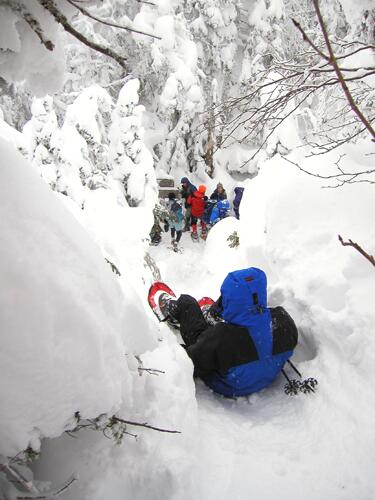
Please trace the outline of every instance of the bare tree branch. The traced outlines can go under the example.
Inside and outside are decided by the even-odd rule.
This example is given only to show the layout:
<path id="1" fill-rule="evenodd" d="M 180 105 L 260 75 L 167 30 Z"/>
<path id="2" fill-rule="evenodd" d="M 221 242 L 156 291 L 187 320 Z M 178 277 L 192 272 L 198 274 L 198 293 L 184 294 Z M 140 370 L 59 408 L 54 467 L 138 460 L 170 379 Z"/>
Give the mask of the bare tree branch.
<path id="1" fill-rule="evenodd" d="M 156 4 L 145 0 L 137 0 L 138 3 L 142 3 L 154 6 L 156 6 Z"/>
<path id="2" fill-rule="evenodd" d="M 314 7 L 325 42 L 329 54 L 329 58 L 317 48 L 309 38 L 304 34 L 304 40 L 308 42 L 317 52 L 322 57 L 330 63 L 333 67 L 337 76 L 337 78 L 345 94 L 351 108 L 370 133 L 375 141 L 375 131 L 369 122 L 357 106 L 351 94 L 337 62 L 328 34 L 320 9 L 318 0 L 313 0 Z M 302 28 L 296 22 L 295 24 L 303 34 L 304 32 Z"/>
<path id="3" fill-rule="evenodd" d="M 108 47 L 104 47 L 86 38 L 83 34 L 79 32 L 70 24 L 68 20 L 56 6 L 53 0 L 37 0 L 39 4 L 49 12 L 54 18 L 56 22 L 62 25 L 65 30 L 85 45 L 96 51 L 101 53 L 111 58 L 117 62 L 122 68 L 126 69 L 125 62 L 125 57 L 119 55 Z"/>
<path id="4" fill-rule="evenodd" d="M 317 53 L 324 59 L 328 62 L 330 60 L 328 56 L 322 51 L 318 48 L 308 36 L 301 26 L 296 20 L 292 18 L 291 20 L 295 26 L 301 33 L 304 41 L 306 41 L 315 51 Z"/>
<path id="5" fill-rule="evenodd" d="M 38 494 L 39 492 L 35 486 L 32 481 L 28 480 L 18 471 L 12 466 L 7 463 L 3 464 L 0 463 L 0 472 L 4 473 L 9 481 L 15 484 L 22 490 L 31 494 Z"/>
<path id="6" fill-rule="evenodd" d="M 374 257 L 366 252 L 361 246 L 356 243 L 354 243 L 350 238 L 348 241 L 344 241 L 342 237 L 338 235 L 339 240 L 343 246 L 350 246 L 354 248 L 362 255 L 375 267 L 375 261 Z"/>
<path id="7" fill-rule="evenodd" d="M 169 430 L 152 426 L 146 423 L 142 423 L 131 421 L 125 420 L 115 416 L 112 416 L 113 420 L 129 425 L 143 427 L 154 430 L 160 432 L 177 434 L 181 434 L 181 432 L 179 431 L 173 430 Z"/>
<path id="8" fill-rule="evenodd" d="M 17 495 L 16 500 L 51 500 L 52 498 L 56 498 L 71 487 L 74 482 L 77 481 L 77 477 L 74 474 L 66 483 L 57 490 L 52 492 L 48 492 L 47 494 L 44 494 L 36 496 L 18 496 Z"/>
<path id="9" fill-rule="evenodd" d="M 303 168 L 302 166 L 283 155 L 280 155 L 282 159 L 295 166 L 301 171 L 306 174 L 320 179 L 327 180 L 335 180 L 339 183 L 335 186 L 325 186 L 332 188 L 339 187 L 345 184 L 350 184 L 354 182 L 365 182 L 371 184 L 375 184 L 375 179 L 373 182 L 369 179 L 363 179 L 359 181 L 358 178 L 364 175 L 369 176 L 375 174 L 375 168 L 364 171 L 354 172 L 346 172 L 339 166 L 339 162 L 343 156 L 343 154 L 335 164 L 338 170 L 338 172 L 328 175 L 324 175 L 313 172 Z"/>
<path id="10" fill-rule="evenodd" d="M 12 1 L 8 0 L 2 0 L 1 3 L 7 6 L 13 11 L 17 13 L 21 16 L 34 32 L 38 37 L 41 42 L 47 50 L 53 51 L 54 45 L 52 41 L 46 38 L 38 20 L 33 17 L 30 12 L 26 9 L 24 5 L 17 2 Z"/>
<path id="11" fill-rule="evenodd" d="M 77 9 L 84 15 L 102 24 L 112 27 L 125 30 L 150 37 L 161 40 L 161 37 L 141 31 L 136 30 L 132 28 L 117 24 L 97 17 L 92 14 L 87 10 L 81 6 L 77 5 L 76 1 L 70 0 L 66 0 L 69 4 L 73 6 Z"/>

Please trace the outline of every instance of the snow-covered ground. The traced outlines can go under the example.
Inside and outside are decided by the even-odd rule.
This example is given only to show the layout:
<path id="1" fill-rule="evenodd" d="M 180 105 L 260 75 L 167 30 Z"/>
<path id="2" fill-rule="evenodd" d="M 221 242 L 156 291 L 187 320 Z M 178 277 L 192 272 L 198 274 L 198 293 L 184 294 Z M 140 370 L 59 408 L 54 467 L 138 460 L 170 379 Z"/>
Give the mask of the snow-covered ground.
<path id="1" fill-rule="evenodd" d="M 39 434 L 52 438 L 67 428 L 71 415 L 79 408 L 87 418 L 112 407 L 123 418 L 183 432 L 175 435 L 130 426 L 126 429 L 139 437 L 125 436 L 121 445 L 116 445 L 99 432 L 81 431 L 76 439 L 67 435 L 42 441 L 42 455 L 33 467 L 36 478 L 59 484 L 73 473 L 80 478 L 63 497 L 69 499 L 233 499 L 259 498 L 266 499 L 351 499 L 370 500 L 375 494 L 372 466 L 375 458 L 374 417 L 375 350 L 373 296 L 374 271 L 370 263 L 352 248 L 341 247 L 336 234 L 360 243 L 369 253 L 373 253 L 374 229 L 370 219 L 375 207 L 371 185 L 354 185 L 335 190 L 322 189 L 319 182 L 290 167 L 283 168 L 277 156 L 264 164 L 258 177 L 246 182 L 240 222 L 231 217 L 213 227 L 206 242 L 193 243 L 185 232 L 182 239 L 183 254 L 168 250 L 169 235 L 164 234 L 161 246 L 147 248 L 163 278 L 176 292 L 216 296 L 223 278 L 230 270 L 255 265 L 264 268 L 269 277 L 269 305 L 282 304 L 293 316 L 299 328 L 300 340 L 294 359 L 304 377 L 315 376 L 320 384 L 315 395 L 291 397 L 284 394 L 282 375 L 270 387 L 245 399 L 231 400 L 213 394 L 199 381 L 192 382 L 192 366 L 177 338 L 165 324 L 158 324 L 147 304 L 146 293 L 153 276 L 140 257 L 148 242 L 129 242 L 130 234 L 118 233 L 121 219 L 93 216 L 96 226 L 83 221 L 108 256 L 116 255 L 121 277 L 114 275 L 76 223 L 36 176 L 27 176 L 27 199 L 31 202 L 34 190 L 40 200 L 43 193 L 50 214 L 59 212 L 65 221 L 58 236 L 48 224 L 48 217 L 28 205 L 29 219 L 25 220 L 23 246 L 17 231 L 16 217 L 7 220 L 1 234 L 15 243 L 1 260 L 8 273 L 7 287 L 9 328 L 6 345 L 13 345 L 12 355 L 2 355 L 10 377 L 1 380 L 9 395 L 2 427 L 7 432 L 2 439 L 7 455 L 26 445 L 28 436 L 37 450 Z M 28 240 L 42 237 L 47 261 L 63 275 L 72 271 L 70 266 L 79 261 L 79 282 L 65 276 L 65 292 L 46 279 L 60 275 L 38 265 L 40 283 L 29 274 L 35 257 Z M 48 341 L 49 327 L 38 330 L 25 326 L 27 311 L 60 323 L 59 337 Z M 70 306 L 65 305 L 71 295 L 75 302 L 94 293 L 97 297 L 91 312 L 82 306 L 75 328 L 69 328 Z M 65 241 L 73 229 L 76 233 L 76 253 L 85 248 L 96 262 L 73 257 Z M 87 316 L 97 320 L 100 313 L 118 327 L 84 327 Z M 226 238 L 237 230 L 241 246 L 232 249 Z M 140 371 L 132 353 L 139 353 L 144 368 L 159 370 L 164 373 Z M 22 269 L 23 293 L 14 287 L 14 275 Z M 25 214 L 13 200 L 8 209 L 25 219 Z M 44 236 L 34 230 L 37 219 L 47 224 Z M 73 353 L 85 359 L 87 370 L 75 363 Z M 11 308 L 27 302 L 21 317 Z M 11 176 L 2 180 L 11 198 Z M 8 266 L 13 251 L 21 266 Z M 47 253 L 48 230 L 56 240 Z M 111 212 L 111 203 L 101 197 L 101 207 Z M 60 302 L 64 320 L 52 311 Z M 139 219 L 147 228 L 147 218 L 136 208 Z M 36 336 L 24 347 L 27 330 Z M 81 338 L 82 355 L 72 346 Z M 62 261 L 59 247 L 64 244 L 66 255 Z M 74 395 L 67 398 L 67 379 Z M 95 286 L 86 280 L 94 271 Z M 21 363 L 29 381 L 25 388 Z M 83 354 L 86 346 L 98 356 Z M 111 304 L 107 304 L 103 290 L 108 291 Z M 104 345 L 101 335 L 108 335 L 115 329 Z M 125 293 L 125 301 L 120 299 L 120 287 Z M 40 350 L 48 342 L 50 352 Z M 89 289 L 81 289 L 85 280 Z"/>
<path id="2" fill-rule="evenodd" d="M 26 2 L 57 48 L 49 53 L 16 14 L 2 5 L 0 74 L 9 81 L 26 80 L 36 95 L 44 96 L 32 106 L 32 117 L 21 134 L 7 124 L 0 110 L 0 231 L 3 240 L 0 252 L 0 308 L 1 330 L 0 369 L 0 464 L 29 447 L 41 455 L 31 466 L 41 496 L 50 482 L 53 490 L 74 474 L 78 480 L 62 496 L 68 500 L 245 500 L 254 498 L 264 500 L 372 500 L 375 496 L 375 479 L 372 469 L 375 459 L 375 356 L 374 267 L 353 248 L 340 245 L 338 235 L 358 243 L 370 254 L 375 254 L 374 184 L 348 184 L 338 189 L 323 189 L 328 182 L 302 173 L 275 153 L 279 142 L 292 160 L 307 169 L 326 176 L 337 171 L 336 161 L 349 172 L 373 168 L 374 147 L 369 140 L 345 146 L 325 156 L 304 158 L 293 118 L 287 119 L 246 172 L 239 166 L 249 158 L 249 148 L 235 145 L 216 154 L 215 178 L 210 180 L 201 161 L 191 181 L 207 184 L 209 194 L 220 180 L 232 199 L 236 174 L 245 188 L 240 221 L 230 217 L 213 227 L 206 242 L 193 243 L 185 233 L 182 240 L 183 253 L 172 253 L 166 233 L 160 246 L 149 247 L 147 239 L 153 220 L 152 211 L 156 196 L 156 175 L 152 147 L 162 143 L 159 167 L 174 175 L 176 183 L 187 173 L 187 152 L 182 131 L 207 104 L 197 82 L 207 80 L 197 61 L 203 45 L 195 46 L 176 2 L 164 0 L 156 6 L 144 5 L 133 26 L 164 34 L 161 42 L 153 41 L 152 58 L 145 57 L 145 80 L 150 84 L 149 98 L 160 104 L 160 117 L 138 104 L 139 81 L 130 77 L 116 102 L 99 85 L 86 88 L 67 108 L 60 126 L 48 92 L 55 92 L 66 76 L 62 32 L 37 2 Z M 283 305 L 294 318 L 301 336 L 293 359 L 304 377 L 314 376 L 319 382 L 316 394 L 285 396 L 283 376 L 259 393 L 233 401 L 214 394 L 199 380 L 193 381 L 193 367 L 178 338 L 165 324 L 158 324 L 146 301 L 148 286 L 160 277 L 178 293 L 216 297 L 227 272 L 256 265 L 266 271 L 269 283 L 269 306 Z M 128 424 L 120 445 L 100 431 L 81 430 L 73 436 L 64 433 L 77 425 L 77 411 L 85 423 L 102 415 L 102 422 L 113 416 L 179 433 L 162 432 Z M 272 30 L 278 1 L 254 3 L 253 26 Z M 229 2 L 218 48 L 238 38 L 231 15 L 234 5 Z M 209 42 L 221 33 L 214 26 L 224 3 L 204 2 L 206 21 L 211 20 Z M 340 2 L 351 20 L 359 23 L 363 12 L 353 0 Z M 219 72 L 233 63 L 231 50 L 220 50 Z M 16 496 L 0 474 L 0 498 L 13 500 Z M 227 238 L 236 231 L 241 245 L 232 248 Z M 178 126 L 173 122 L 177 109 L 182 118 Z M 74 9 L 66 5 L 63 11 L 72 16 Z M 260 39 L 258 49 L 268 50 Z M 194 23 L 197 32 L 204 20 Z M 259 170 L 256 178 L 243 180 Z M 151 65 L 156 73 L 148 78 Z"/>

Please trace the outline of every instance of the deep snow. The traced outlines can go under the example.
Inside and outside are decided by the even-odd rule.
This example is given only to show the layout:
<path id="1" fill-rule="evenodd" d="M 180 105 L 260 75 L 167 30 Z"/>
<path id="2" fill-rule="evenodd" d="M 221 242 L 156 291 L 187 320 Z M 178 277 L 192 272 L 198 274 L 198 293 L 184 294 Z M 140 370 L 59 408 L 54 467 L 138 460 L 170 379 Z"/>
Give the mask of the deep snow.
<path id="1" fill-rule="evenodd" d="M 61 480 L 76 471 L 81 477 L 65 498 L 118 499 L 242 499 L 257 497 L 264 499 L 344 499 L 370 500 L 375 493 L 372 465 L 375 459 L 374 418 L 374 314 L 372 305 L 374 272 L 370 264 L 353 249 L 342 247 L 336 238 L 338 233 L 359 242 L 371 253 L 374 230 L 369 217 L 375 208 L 371 185 L 356 185 L 337 190 L 322 189 L 320 184 L 290 167 L 282 168 L 278 157 L 265 163 L 257 179 L 247 181 L 240 221 L 228 218 L 213 228 L 206 242 L 193 243 L 185 232 L 182 239 L 183 253 L 177 254 L 168 249 L 169 235 L 164 234 L 162 245 L 148 249 L 160 268 L 162 278 L 178 293 L 187 292 L 195 296 L 210 295 L 215 298 L 222 280 L 228 271 L 252 265 L 262 266 L 269 276 L 269 301 L 271 305 L 282 304 L 293 316 L 299 328 L 300 340 L 294 358 L 304 377 L 314 376 L 320 381 L 316 395 L 289 397 L 283 393 L 284 382 L 282 375 L 268 388 L 257 394 L 234 401 L 212 394 L 201 381 L 196 381 L 196 405 L 191 380 L 191 366 L 176 338 L 166 325 L 157 323 L 148 309 L 145 293 L 142 306 L 160 346 L 142 355 L 144 365 L 166 372 L 158 375 L 145 374 L 135 378 L 134 412 L 139 419 L 183 431 L 183 435 L 168 435 L 137 429 L 138 441 L 128 436 L 119 448 L 93 432 L 84 433 L 81 441 L 66 437 L 44 442 L 42 458 L 35 468 L 38 478 Z M 226 238 L 236 229 L 240 237 L 240 248 L 230 248 Z"/>
<path id="2" fill-rule="evenodd" d="M 372 500 L 375 496 L 375 444 L 373 424 L 375 415 L 374 269 L 356 250 L 339 245 L 338 234 L 357 242 L 374 255 L 374 196 L 371 184 L 347 185 L 340 189 L 321 189 L 326 182 L 304 175 L 277 155 L 268 160 L 279 140 L 291 152 L 300 142 L 292 119 L 286 120 L 255 163 L 239 167 L 249 158 L 249 148 L 234 146 L 217 154 L 216 179 L 209 179 L 201 164 L 192 179 L 196 184 L 207 183 L 209 193 L 220 180 L 231 197 L 235 183 L 229 172 L 253 175 L 260 168 L 258 177 L 246 180 L 240 222 L 231 217 L 214 227 L 205 243 L 194 244 L 184 233 L 182 255 L 169 251 L 167 234 L 160 247 L 148 247 L 147 237 L 152 221 L 151 207 L 155 200 L 155 178 L 151 148 L 165 139 L 161 166 L 168 171 L 171 158 L 176 182 L 186 173 L 186 148 L 179 146 L 174 157 L 170 153 L 177 143 L 165 140 L 177 107 L 183 112 L 182 128 L 206 105 L 199 84 L 199 44 L 194 44 L 181 16 L 175 16 L 175 1 L 161 0 L 156 7 L 144 4 L 133 26 L 163 35 L 163 40 L 152 42 L 151 61 L 154 70 L 170 67 L 156 97 L 162 120 L 138 104 L 138 84 L 134 78 L 115 105 L 100 87 L 88 87 L 68 109 L 63 126 L 51 140 L 63 161 L 46 163 L 40 171 L 46 182 L 55 183 L 60 174 L 58 189 L 71 197 L 51 192 L 33 169 L 48 159 L 48 151 L 34 146 L 57 129 L 57 119 L 47 96 L 35 106 L 33 118 L 22 135 L 7 125 L 0 114 L 0 135 L 35 161 L 33 166 L 0 140 L 0 229 L 3 241 L 1 248 L 0 455 L 13 456 L 30 445 L 42 454 L 32 467 L 37 481 L 51 481 L 54 487 L 74 473 L 80 478 L 63 497 L 72 500 L 188 500 L 267 499 L 296 500 Z M 153 258 L 163 278 L 176 292 L 216 298 L 221 283 L 230 270 L 252 266 L 263 267 L 269 278 L 269 305 L 282 304 L 295 319 L 301 336 L 294 358 L 304 377 L 315 376 L 319 382 L 317 394 L 292 398 L 284 395 L 282 375 L 270 387 L 249 397 L 230 401 L 212 393 L 199 381 L 192 381 L 192 366 L 177 338 L 165 324 L 158 324 L 146 302 L 147 290 L 155 275 L 145 251 Z M 45 51 L 37 38 L 7 7 L 2 7 L 0 73 L 9 81 L 25 79 L 37 95 L 55 91 L 65 78 L 62 33 L 36 1 L 26 3 L 56 45 L 56 51 Z M 78 410 L 86 419 L 103 413 L 182 432 L 172 435 L 130 426 L 122 444 L 106 439 L 101 432 L 81 431 L 76 439 L 63 433 L 74 426 L 73 414 Z M 111 112 L 112 122 L 108 146 L 114 174 L 106 186 L 92 190 L 82 184 L 78 169 L 96 178 L 86 140 L 77 132 L 80 127 L 97 141 L 102 141 L 101 113 Z M 369 142 L 346 146 L 329 155 L 305 159 L 301 148 L 290 156 L 307 169 L 323 173 L 335 171 L 335 162 L 343 152 L 347 171 L 373 166 L 374 148 Z M 279 16 L 278 2 L 255 2 L 251 22 L 270 31 L 269 16 Z M 220 49 L 219 64 L 229 68 L 233 61 L 229 36 L 220 39 L 228 50 Z M 362 11 L 353 0 L 341 1 L 349 20 L 358 22 Z M 141 206 L 129 207 L 123 192 L 123 176 L 130 173 L 129 193 Z M 222 16 L 216 2 L 206 3 L 208 16 Z M 240 238 L 240 248 L 230 248 L 227 239 L 236 230 Z M 253 69 L 249 60 L 243 65 L 239 79 L 247 80 Z M 201 18 L 192 28 L 206 36 Z M 122 276 L 113 273 L 105 257 L 115 264 Z M 148 121 L 154 130 L 142 132 Z M 160 370 L 152 373 L 140 368 Z"/>

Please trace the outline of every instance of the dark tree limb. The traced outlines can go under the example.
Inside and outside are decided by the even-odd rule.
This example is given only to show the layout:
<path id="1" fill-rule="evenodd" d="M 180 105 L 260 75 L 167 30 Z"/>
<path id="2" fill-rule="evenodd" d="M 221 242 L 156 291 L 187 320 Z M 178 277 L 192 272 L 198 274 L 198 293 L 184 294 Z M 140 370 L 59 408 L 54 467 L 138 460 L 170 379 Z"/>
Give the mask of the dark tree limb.
<path id="1" fill-rule="evenodd" d="M 170 433 L 177 434 L 181 434 L 181 432 L 179 431 L 173 430 L 169 430 L 152 426 L 146 423 L 142 423 L 131 421 L 125 420 L 115 416 L 111 418 L 115 421 L 129 425 L 143 427 L 154 430 L 160 432 Z"/>
<path id="2" fill-rule="evenodd" d="M 142 3 L 154 6 L 156 6 L 156 4 L 155 3 L 144 0 L 137 0 L 138 3 Z"/>
<path id="3" fill-rule="evenodd" d="M 350 238 L 348 241 L 344 241 L 342 237 L 338 234 L 338 238 L 340 242 L 343 246 L 350 246 L 354 248 L 363 256 L 375 267 L 375 261 L 374 257 L 366 252 L 361 246 L 356 243 L 354 243 Z"/>
<path id="4" fill-rule="evenodd" d="M 14 12 L 20 15 L 38 37 L 40 41 L 45 47 L 48 50 L 53 51 L 54 45 L 52 41 L 46 38 L 38 20 L 34 18 L 31 14 L 25 7 L 25 6 L 20 4 L 16 2 L 11 2 L 8 0 L 1 2 L 7 6 Z"/>
<path id="5" fill-rule="evenodd" d="M 77 5 L 76 1 L 70 0 L 66 0 L 66 2 L 73 6 L 81 12 L 82 14 L 91 19 L 107 26 L 113 27 L 118 29 L 122 29 L 139 34 L 147 36 L 161 40 L 161 37 L 141 31 L 136 30 L 132 28 L 117 24 L 97 17 L 81 6 Z"/>
<path id="6" fill-rule="evenodd" d="M 57 23 L 63 26 L 64 30 L 68 32 L 82 43 L 87 46 L 94 50 L 103 54 L 111 58 L 117 62 L 122 68 L 126 69 L 125 61 L 125 57 L 121 56 L 108 47 L 104 47 L 92 41 L 87 38 L 81 33 L 76 30 L 69 22 L 65 15 L 57 8 L 53 0 L 37 0 L 39 4 L 51 14 L 54 18 Z"/>
<path id="7" fill-rule="evenodd" d="M 307 42 L 314 50 L 317 53 L 324 59 L 328 62 L 330 61 L 329 57 L 320 50 L 308 36 L 301 26 L 294 18 L 291 19 L 294 25 L 300 32 L 302 34 L 303 40 Z"/>

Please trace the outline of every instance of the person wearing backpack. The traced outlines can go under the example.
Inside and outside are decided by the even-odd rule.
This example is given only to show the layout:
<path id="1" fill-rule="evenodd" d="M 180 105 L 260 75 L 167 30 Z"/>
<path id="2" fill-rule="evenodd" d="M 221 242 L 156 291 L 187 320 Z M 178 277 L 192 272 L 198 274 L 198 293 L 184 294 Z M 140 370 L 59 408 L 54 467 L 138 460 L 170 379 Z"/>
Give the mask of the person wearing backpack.
<path id="1" fill-rule="evenodd" d="M 196 191 L 195 191 L 188 197 L 187 202 L 191 207 L 191 225 L 192 231 L 191 235 L 193 240 L 198 240 L 197 225 L 199 220 L 201 225 L 201 234 L 203 238 L 206 236 L 207 229 L 206 228 L 206 224 L 204 221 L 204 216 L 207 198 L 205 195 L 206 189 L 206 185 L 200 185 Z"/>
<path id="2" fill-rule="evenodd" d="M 182 177 L 180 183 L 181 181 L 181 191 L 180 189 L 181 198 L 185 200 L 185 227 L 182 229 L 185 231 L 189 231 L 191 222 L 191 206 L 188 202 L 188 198 L 197 190 L 196 186 L 191 183 L 187 177 Z"/>
<path id="3" fill-rule="evenodd" d="M 194 375 L 202 379 L 213 391 L 228 397 L 245 396 L 258 391 L 272 383 L 292 355 L 297 344 L 298 336 L 297 328 L 292 318 L 283 307 L 267 308 L 267 280 L 264 271 L 258 268 L 252 267 L 229 273 L 222 284 L 220 298 L 211 307 L 207 316 L 204 316 L 197 301 L 191 295 L 182 295 L 176 300 L 167 294 L 161 295 L 159 301 L 160 308 L 165 317 L 180 325 L 180 331 L 186 350 L 194 365 Z"/>
<path id="4" fill-rule="evenodd" d="M 182 230 L 184 226 L 184 217 L 181 203 L 176 197 L 175 193 L 172 192 L 168 194 L 168 199 L 166 205 L 168 212 L 167 223 L 171 230 L 172 246 L 177 247 L 182 235 Z"/>

